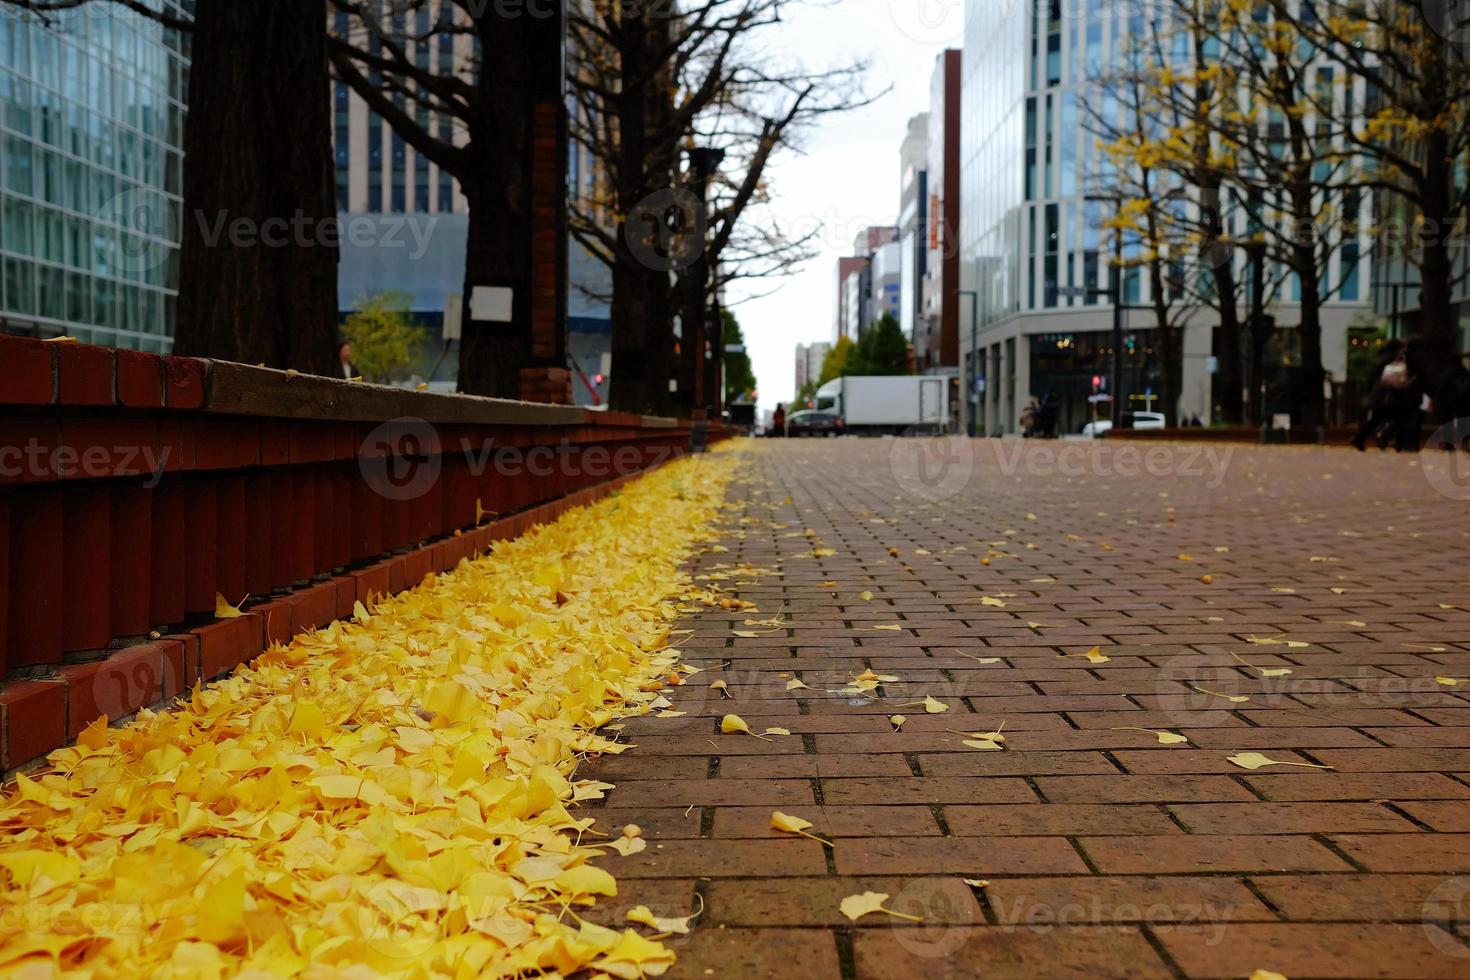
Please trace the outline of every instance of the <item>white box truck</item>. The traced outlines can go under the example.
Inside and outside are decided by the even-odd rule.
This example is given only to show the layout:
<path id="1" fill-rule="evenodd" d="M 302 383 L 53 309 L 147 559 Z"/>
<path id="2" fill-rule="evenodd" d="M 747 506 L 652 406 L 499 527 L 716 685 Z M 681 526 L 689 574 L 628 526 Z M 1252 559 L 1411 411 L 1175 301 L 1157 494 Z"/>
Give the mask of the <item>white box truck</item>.
<path id="1" fill-rule="evenodd" d="M 856 434 L 927 434 L 945 431 L 948 421 L 947 378 L 936 376 L 847 376 L 832 380 L 816 391 L 817 410 L 834 412 L 843 420 L 843 431 Z"/>

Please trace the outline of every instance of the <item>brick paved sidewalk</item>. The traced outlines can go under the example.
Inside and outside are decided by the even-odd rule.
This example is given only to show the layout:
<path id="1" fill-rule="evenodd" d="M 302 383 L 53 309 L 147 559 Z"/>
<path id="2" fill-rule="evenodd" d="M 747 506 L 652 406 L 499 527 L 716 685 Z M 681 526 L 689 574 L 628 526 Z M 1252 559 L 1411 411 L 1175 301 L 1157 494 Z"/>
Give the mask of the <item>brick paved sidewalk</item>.
<path id="1" fill-rule="evenodd" d="M 609 923 L 638 903 L 666 916 L 706 909 L 690 937 L 675 938 L 678 977 L 1242 977 L 1267 969 L 1290 977 L 1470 978 L 1470 504 L 1435 492 L 1416 458 L 1293 448 L 1196 448 L 975 441 L 943 466 L 916 472 L 909 455 L 923 443 L 849 439 L 763 444 L 732 494 L 746 523 L 692 568 L 759 606 L 759 612 L 690 617 L 686 659 L 705 669 L 672 695 L 684 717 L 636 719 L 624 731 L 636 748 L 583 769 L 617 784 L 600 819 L 643 826 L 649 850 L 607 862 L 623 893 L 595 913 Z M 922 925 L 876 913 L 851 923 L 837 909 L 843 897 L 869 890 L 890 894 L 889 908 L 922 916 Z M 834 847 L 768 829 L 774 809 L 806 818 Z M 792 731 L 770 741 L 718 731 L 724 713 Z M 866 669 L 895 677 L 867 699 L 838 692 Z M 1226 759 L 1240 751 L 1332 769 L 1274 765 L 1251 772 Z M 1001 730 L 1002 751 L 971 749 L 957 733 Z M 790 622 L 776 630 L 743 624 L 780 615 Z M 949 708 L 934 715 L 915 702 L 929 695 Z M 1156 732 L 1180 733 L 1188 742 L 1162 745 Z M 708 687 L 724 679 L 732 700 Z M 1082 656 L 1096 645 L 1107 663 Z"/>

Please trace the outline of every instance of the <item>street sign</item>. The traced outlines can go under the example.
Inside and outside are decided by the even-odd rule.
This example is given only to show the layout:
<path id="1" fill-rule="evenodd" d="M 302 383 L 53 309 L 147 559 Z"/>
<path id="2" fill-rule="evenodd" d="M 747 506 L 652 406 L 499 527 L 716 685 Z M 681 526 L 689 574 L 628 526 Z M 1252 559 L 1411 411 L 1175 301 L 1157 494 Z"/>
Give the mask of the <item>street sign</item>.
<path id="1" fill-rule="evenodd" d="M 1060 297 L 1085 297 L 1089 290 L 1085 287 L 1071 286 L 1055 287 L 1055 294 Z"/>
<path id="2" fill-rule="evenodd" d="M 724 347 L 724 353 L 731 353 L 735 354 L 744 353 L 746 349 L 743 344 L 726 344 Z"/>

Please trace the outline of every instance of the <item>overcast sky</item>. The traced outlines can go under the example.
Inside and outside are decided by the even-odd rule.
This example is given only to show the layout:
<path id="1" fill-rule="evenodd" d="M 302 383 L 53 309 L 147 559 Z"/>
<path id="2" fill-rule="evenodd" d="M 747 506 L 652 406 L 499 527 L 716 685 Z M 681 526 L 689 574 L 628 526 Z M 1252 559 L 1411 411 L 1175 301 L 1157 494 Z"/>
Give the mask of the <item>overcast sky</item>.
<path id="1" fill-rule="evenodd" d="M 929 85 L 936 55 L 945 48 L 962 46 L 962 0 L 837 0 L 820 6 L 791 5 L 785 26 L 778 32 L 783 42 L 797 44 L 804 62 L 817 68 L 865 57 L 871 59 L 870 90 L 892 89 L 871 106 L 827 118 L 807 137 L 805 155 L 785 155 L 770 173 L 775 212 L 787 228 L 808 229 L 821 222 L 820 254 L 795 275 L 782 280 L 741 284 L 731 288 L 727 303 L 780 285 L 773 294 L 734 305 L 754 363 L 761 407 L 768 410 L 794 396 L 794 348 L 797 343 L 832 340 L 835 296 L 834 270 L 838 256 L 850 254 L 855 233 L 869 224 L 895 224 L 899 205 L 899 150 L 910 115 L 928 110 Z"/>

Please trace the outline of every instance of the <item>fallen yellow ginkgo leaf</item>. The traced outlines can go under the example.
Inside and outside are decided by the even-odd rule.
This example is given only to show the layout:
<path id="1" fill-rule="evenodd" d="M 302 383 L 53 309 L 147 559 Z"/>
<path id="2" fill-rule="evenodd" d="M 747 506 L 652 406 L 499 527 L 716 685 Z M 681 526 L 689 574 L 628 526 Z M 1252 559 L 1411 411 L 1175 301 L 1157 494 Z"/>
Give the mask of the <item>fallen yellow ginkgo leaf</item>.
<path id="1" fill-rule="evenodd" d="M 235 605 L 231 605 L 221 594 L 217 592 L 216 597 L 214 615 L 217 618 L 235 618 L 243 615 L 242 611 Z M 240 601 L 243 603 L 244 599 Z"/>
<path id="2" fill-rule="evenodd" d="M 1111 658 L 1101 653 L 1100 647 L 1096 646 L 1081 654 L 1070 654 L 1067 656 L 1076 657 L 1085 657 L 1091 664 L 1103 664 L 1111 662 Z"/>
<path id="3" fill-rule="evenodd" d="M 1197 692 L 1226 699 L 1234 703 L 1244 703 L 1250 700 L 1249 696 L 1224 694 L 1210 690 L 1191 684 L 1190 687 Z"/>
<path id="4" fill-rule="evenodd" d="M 840 910 L 844 916 L 855 921 L 870 913 L 881 912 L 891 916 L 917 922 L 923 920 L 921 916 L 897 912 L 884 907 L 883 903 L 887 901 L 890 896 L 886 893 L 867 891 L 860 894 L 846 897 L 840 902 Z"/>
<path id="5" fill-rule="evenodd" d="M 1272 759 L 1258 752 L 1241 752 L 1227 757 L 1227 761 L 1242 768 L 1253 770 L 1272 765 L 1283 765 L 1319 769 L 1332 769 L 1332 766 L 1303 762 L 1278 760 Z"/>
<path id="6" fill-rule="evenodd" d="M 791 690 L 804 689 L 810 690 L 809 686 L 804 683 L 800 678 L 793 678 L 785 684 L 785 689 L 789 691 Z"/>
<path id="7" fill-rule="evenodd" d="M 647 906 L 639 905 L 627 911 L 625 915 L 626 921 L 649 926 L 658 932 L 683 935 L 688 934 L 691 930 L 691 922 L 701 913 L 697 912 L 686 917 L 656 917 Z"/>
<path id="8" fill-rule="evenodd" d="M 889 720 L 895 731 L 899 730 L 907 720 L 906 717 L 900 714 L 897 714 L 890 716 Z"/>
<path id="9" fill-rule="evenodd" d="M 1231 656 L 1243 665 L 1259 672 L 1262 677 L 1276 677 L 1290 675 L 1293 671 L 1289 668 L 1263 668 L 1255 665 L 1243 660 L 1238 654 L 1232 651 Z"/>
<path id="10" fill-rule="evenodd" d="M 1145 728 L 1123 726 L 1113 728 L 1114 731 L 1134 731 L 1145 732 L 1157 736 L 1157 741 L 1161 744 L 1177 744 L 1189 742 L 1187 737 L 1181 734 L 1163 730 L 1156 730 Z"/>
<path id="11" fill-rule="evenodd" d="M 771 740 L 765 736 L 754 733 L 745 721 L 735 714 L 725 714 L 721 722 L 721 732 L 730 733 L 742 732 L 763 740 Z"/>

